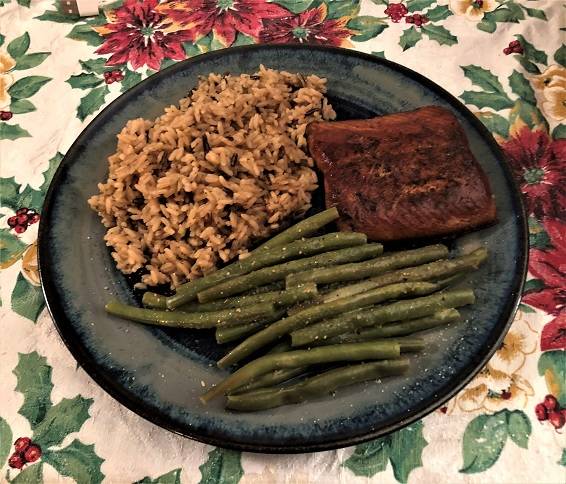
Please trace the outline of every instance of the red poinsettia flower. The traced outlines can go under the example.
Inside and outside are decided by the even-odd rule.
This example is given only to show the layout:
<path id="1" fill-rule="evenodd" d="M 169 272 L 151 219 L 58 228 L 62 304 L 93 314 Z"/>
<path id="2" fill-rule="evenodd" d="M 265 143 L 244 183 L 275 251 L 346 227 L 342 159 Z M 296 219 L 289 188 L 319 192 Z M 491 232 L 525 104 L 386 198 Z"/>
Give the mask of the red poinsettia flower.
<path id="1" fill-rule="evenodd" d="M 566 312 L 563 312 L 553 320 L 545 325 L 542 331 L 541 338 L 541 351 L 566 349 Z"/>
<path id="2" fill-rule="evenodd" d="M 261 25 L 261 20 L 289 15 L 289 11 L 277 4 L 264 0 L 172 0 L 163 3 L 156 9 L 181 27 L 190 29 L 193 35 L 193 42 L 212 32 L 217 39 L 225 46 L 229 46 L 233 43 L 238 32 L 257 38 Z"/>
<path id="3" fill-rule="evenodd" d="M 544 283 L 545 288 L 541 291 L 526 293 L 523 298 L 523 302 L 555 315 L 566 309 L 566 223 L 553 219 L 545 219 L 543 225 L 549 237 L 551 248 L 543 250 L 535 249 L 530 250 L 529 265 L 529 270 L 535 277 Z"/>
<path id="4" fill-rule="evenodd" d="M 260 33 L 260 41 L 266 43 L 306 43 L 339 46 L 350 46 L 349 38 L 354 33 L 346 27 L 349 17 L 344 17 L 337 19 L 326 19 L 327 15 L 327 8 L 326 4 L 322 4 L 316 8 L 309 9 L 297 15 L 288 15 L 283 17 L 272 19 L 263 19 L 263 29 Z"/>
<path id="5" fill-rule="evenodd" d="M 183 60 L 186 56 L 181 42 L 191 39 L 191 32 L 186 30 L 173 31 L 172 22 L 165 16 L 157 11 L 158 0 L 125 0 L 122 6 L 107 13 L 108 24 L 92 28 L 105 38 L 104 44 L 95 52 L 101 54 L 112 54 L 106 65 L 116 65 L 123 64 L 129 61 L 134 70 L 146 65 L 154 70 L 159 70 L 163 59 Z"/>
<path id="6" fill-rule="evenodd" d="M 531 131 L 528 127 L 524 127 L 517 135 L 506 142 L 502 145 L 517 180 L 525 197 L 526 204 L 528 211 L 540 219 L 546 216 L 557 217 L 564 216 L 566 204 L 566 140 L 562 139 L 553 140 L 543 131 Z"/>

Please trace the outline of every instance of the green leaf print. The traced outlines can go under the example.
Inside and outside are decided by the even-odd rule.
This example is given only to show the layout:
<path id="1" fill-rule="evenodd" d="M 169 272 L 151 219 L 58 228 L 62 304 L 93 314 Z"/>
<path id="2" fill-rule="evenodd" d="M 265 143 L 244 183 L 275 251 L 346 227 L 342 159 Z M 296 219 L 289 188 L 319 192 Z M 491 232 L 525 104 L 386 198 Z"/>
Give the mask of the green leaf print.
<path id="1" fill-rule="evenodd" d="M 475 473 L 484 471 L 489 468 L 498 460 L 507 439 L 507 420 L 503 412 L 499 412 L 494 415 L 481 415 L 473 419 L 466 428 L 463 439 L 463 453 L 464 461 L 463 466 L 460 472 L 465 473 Z"/>
<path id="2" fill-rule="evenodd" d="M 4 44 L 5 40 L 5 36 L 2 34 L 0 34 L 0 47 Z"/>
<path id="3" fill-rule="evenodd" d="M 457 37 L 451 34 L 445 27 L 438 25 L 423 25 L 421 28 L 422 32 L 430 38 L 428 39 L 436 41 L 439 45 L 455 45 L 458 41 Z"/>
<path id="4" fill-rule="evenodd" d="M 407 0 L 407 8 L 409 12 L 419 12 L 429 7 L 437 1 L 435 0 Z"/>
<path id="5" fill-rule="evenodd" d="M 74 40 L 87 42 L 86 43 L 91 46 L 98 46 L 103 43 L 103 39 L 97 32 L 93 30 L 91 25 L 87 24 L 78 24 L 80 25 L 75 25 L 71 31 L 66 37 Z"/>
<path id="6" fill-rule="evenodd" d="M 19 5 L 24 7 L 29 8 L 31 3 L 31 0 L 16 0 Z"/>
<path id="7" fill-rule="evenodd" d="M 555 127 L 552 133 L 552 137 L 555 139 L 566 139 L 566 124 L 562 124 Z"/>
<path id="8" fill-rule="evenodd" d="M 517 99 L 509 116 L 510 125 L 513 125 L 518 117 L 522 119 L 529 127 L 534 128 L 543 124 L 547 127 L 547 122 L 535 104 L 532 104 L 528 102 L 525 102 L 521 99 Z"/>
<path id="9" fill-rule="evenodd" d="M 536 98 L 533 90 L 529 82 L 524 76 L 524 75 L 515 70 L 514 70 L 509 79 L 510 86 L 512 91 L 521 98 L 526 101 L 532 104 L 536 104 Z"/>
<path id="10" fill-rule="evenodd" d="M 154 479 L 147 477 L 135 482 L 134 484 L 181 484 L 181 480 L 180 478 L 181 472 L 181 468 L 173 470 Z"/>
<path id="11" fill-rule="evenodd" d="M 524 9 L 528 16 L 546 21 L 548 20 L 544 11 L 540 9 L 528 8 L 522 5 L 520 6 Z"/>
<path id="12" fill-rule="evenodd" d="M 515 55 L 514 57 L 526 71 L 532 74 L 540 74 L 541 72 L 538 66 L 526 58 L 522 55 Z"/>
<path id="13" fill-rule="evenodd" d="M 20 57 L 26 53 L 29 48 L 30 44 L 30 38 L 29 33 L 25 32 L 24 34 L 11 41 L 7 46 L 7 51 L 10 56 L 17 60 Z"/>
<path id="14" fill-rule="evenodd" d="M 96 59 L 87 60 L 85 61 L 79 60 L 79 64 L 81 65 L 82 69 L 88 73 L 102 74 L 106 71 L 113 69 L 105 66 L 106 59 L 102 58 L 98 58 Z"/>
<path id="15" fill-rule="evenodd" d="M 82 73 L 80 74 L 71 76 L 66 82 L 71 85 L 72 88 L 83 89 L 90 89 L 97 86 L 105 82 L 94 73 Z"/>
<path id="16" fill-rule="evenodd" d="M 357 476 L 372 477 L 376 474 L 385 470 L 390 460 L 395 478 L 402 483 L 407 483 L 410 471 L 422 466 L 422 452 L 428 443 L 422 435 L 423 424 L 419 421 L 391 435 L 357 446 L 353 454 L 342 464 L 348 468 Z"/>
<path id="17" fill-rule="evenodd" d="M 559 64 L 565 67 L 566 67 L 566 45 L 564 44 L 555 52 L 554 56 L 554 60 Z"/>
<path id="18" fill-rule="evenodd" d="M 94 449 L 94 444 L 90 445 L 83 444 L 80 440 L 74 439 L 68 446 L 58 450 L 49 450 L 44 453 L 42 459 L 56 469 L 59 474 L 74 479 L 77 483 L 84 484 L 97 484 L 101 483 L 105 476 L 101 471 L 101 466 L 104 460 L 97 455 Z"/>
<path id="19" fill-rule="evenodd" d="M 465 91 L 460 97 L 465 103 L 474 105 L 481 109 L 487 107 L 493 108 L 496 111 L 513 107 L 513 102 L 505 94 L 499 93 L 491 93 L 471 91 Z"/>
<path id="20" fill-rule="evenodd" d="M 18 125 L 13 125 L 5 123 L 0 123 L 0 140 L 5 139 L 10 140 L 14 140 L 25 137 L 31 137 L 30 133 L 26 130 L 22 128 Z"/>
<path id="21" fill-rule="evenodd" d="M 566 448 L 564 449 L 563 449 L 561 458 L 557 463 L 562 466 L 566 467 Z"/>
<path id="22" fill-rule="evenodd" d="M 45 301 L 42 292 L 41 287 L 33 285 L 20 273 L 17 278 L 16 284 L 12 293 L 11 300 L 12 310 L 22 316 L 35 322 L 45 306 Z"/>
<path id="23" fill-rule="evenodd" d="M 524 58 L 537 63 L 542 64 L 547 64 L 547 57 L 546 53 L 537 49 L 521 35 L 519 34 L 515 35 L 515 37 L 521 44 L 523 48 L 523 54 Z"/>
<path id="24" fill-rule="evenodd" d="M 201 478 L 198 484 L 237 484 L 243 475 L 243 470 L 241 464 L 241 453 L 236 451 L 224 449 L 214 448 L 208 455 L 207 461 L 200 466 Z"/>
<path id="25" fill-rule="evenodd" d="M 386 59 L 384 52 L 385 51 L 375 51 L 371 54 L 377 57 L 379 57 L 383 59 Z"/>
<path id="26" fill-rule="evenodd" d="M 496 113 L 484 111 L 476 113 L 476 115 L 480 120 L 491 132 L 499 135 L 506 139 L 509 135 L 509 131 L 510 127 L 509 121 L 504 117 Z"/>
<path id="27" fill-rule="evenodd" d="M 323 3 L 326 3 L 328 9 L 327 12 L 327 19 L 335 19 L 346 16 L 351 18 L 359 14 L 360 8 L 360 0 L 327 0 Z"/>
<path id="28" fill-rule="evenodd" d="M 312 4 L 314 0 L 277 0 L 276 3 L 282 6 L 293 13 L 297 14 L 302 12 L 306 10 Z"/>
<path id="29" fill-rule="evenodd" d="M 13 101 L 10 105 L 10 111 L 14 114 L 22 114 L 35 111 L 36 107 L 30 101 L 23 99 Z"/>
<path id="30" fill-rule="evenodd" d="M 241 33 L 238 33 L 237 37 L 232 45 L 233 46 L 251 45 L 255 43 L 254 39 L 251 37 Z"/>
<path id="31" fill-rule="evenodd" d="M 519 446 L 526 449 L 531 432 L 531 425 L 527 416 L 521 411 L 511 411 L 506 409 L 491 415 L 481 415 L 472 420 L 466 428 L 463 439 L 463 453 L 464 463 L 460 473 L 475 473 L 482 472 L 494 465 L 503 450 L 508 437 Z"/>
<path id="32" fill-rule="evenodd" d="M 25 55 L 17 59 L 17 63 L 13 70 L 24 70 L 32 68 L 37 66 L 41 64 L 50 54 L 50 52 L 39 52 Z"/>
<path id="33" fill-rule="evenodd" d="M 518 23 L 525 18 L 524 14 L 520 7 L 516 4 L 512 2 L 509 2 L 503 6 L 491 12 L 487 12 L 484 16 L 496 22 Z"/>
<path id="34" fill-rule="evenodd" d="M 32 429 L 35 429 L 39 423 L 43 420 L 47 412 L 52 406 L 50 395 L 53 387 L 51 379 L 52 368 L 47 363 L 46 358 L 34 351 L 26 354 L 18 353 L 18 363 L 13 372 L 17 379 L 17 383 L 15 390 L 23 394 L 24 401 L 18 412 L 21 415 L 27 419 Z"/>
<path id="35" fill-rule="evenodd" d="M 124 92 L 133 87 L 141 81 L 142 77 L 141 73 L 136 72 L 126 69 L 124 72 L 124 78 L 121 84 L 122 84 L 121 88 L 121 92 Z"/>
<path id="36" fill-rule="evenodd" d="M 426 15 L 431 22 L 435 22 L 443 20 L 452 15 L 453 15 L 448 6 L 438 5 L 438 6 L 428 11 Z"/>
<path id="37" fill-rule="evenodd" d="M 496 31 L 497 25 L 495 21 L 485 17 L 476 25 L 478 29 L 488 33 L 493 33 Z"/>
<path id="38" fill-rule="evenodd" d="M 534 248 L 541 249 L 546 249 L 550 247 L 550 238 L 544 227 L 537 219 L 533 217 L 529 217 L 528 221 L 529 233 L 529 245 Z M 525 285 L 529 284 L 528 280 Z"/>
<path id="39" fill-rule="evenodd" d="M 523 294 L 525 294 L 531 292 L 537 292 L 545 288 L 545 286 L 544 282 L 540 279 L 533 278 L 525 282 L 523 290 Z"/>
<path id="40" fill-rule="evenodd" d="M 32 96 L 38 92 L 41 87 L 51 80 L 51 78 L 43 76 L 30 76 L 17 80 L 8 90 L 9 95 L 16 99 L 23 99 L 28 98 Z"/>
<path id="41" fill-rule="evenodd" d="M 357 476 L 372 477 L 378 473 L 384 471 L 387 467 L 389 456 L 389 437 L 386 437 L 358 445 L 351 456 L 342 464 L 349 469 Z"/>
<path id="42" fill-rule="evenodd" d="M 67 435 L 74 432 L 78 432 L 84 423 L 89 417 L 88 411 L 92 403 L 93 399 L 86 399 L 79 395 L 71 399 L 63 399 L 58 403 L 52 406 L 47 412 L 44 419 L 39 423 L 35 429 L 32 440 L 45 449 L 52 446 L 59 445 Z"/>
<path id="43" fill-rule="evenodd" d="M 54 11 L 48 10 L 42 14 L 34 18 L 38 20 L 53 22 L 58 23 L 64 23 L 73 24 L 80 20 L 80 16 L 76 15 L 70 15 L 57 10 Z"/>
<path id="44" fill-rule="evenodd" d="M 10 481 L 11 484 L 39 484 L 43 482 L 43 464 L 40 460 L 40 462 L 27 466 L 16 475 L 15 478 Z"/>
<path id="45" fill-rule="evenodd" d="M 404 52 L 410 48 L 415 46 L 422 38 L 422 33 L 413 26 L 408 29 L 404 30 L 400 38 L 399 43 Z"/>
<path id="46" fill-rule="evenodd" d="M 2 265 L 7 267 L 20 257 L 27 247 L 22 241 L 9 230 L 4 229 L 0 231 L 0 262 Z M 9 188 L 6 183 L 1 183 L 0 188 L 2 188 L 3 204 L 5 204 L 4 197 L 8 197 L 8 192 L 3 189 Z"/>
<path id="47" fill-rule="evenodd" d="M 10 453 L 12 447 L 13 437 L 11 429 L 7 422 L 0 416 L 0 468 L 2 468 L 8 457 Z"/>
<path id="48" fill-rule="evenodd" d="M 478 66 L 472 65 L 468 65 L 466 66 L 461 66 L 465 76 L 471 81 L 473 85 L 477 86 L 488 92 L 498 92 L 503 93 L 504 91 L 503 87 L 496 76 L 488 70 Z"/>
<path id="49" fill-rule="evenodd" d="M 357 32 L 352 37 L 352 41 L 361 42 L 369 40 L 377 36 L 385 30 L 388 26 L 383 20 L 376 17 L 368 16 L 360 16 L 352 18 L 348 23 L 347 27 Z"/>
<path id="50" fill-rule="evenodd" d="M 511 439 L 520 447 L 526 449 L 528 448 L 528 442 L 532 429 L 530 421 L 523 411 L 516 410 L 507 412 L 508 428 L 508 432 Z"/>
<path id="51" fill-rule="evenodd" d="M 541 376 L 544 376 L 549 392 L 555 396 L 559 402 L 562 408 L 566 406 L 566 360 L 564 351 L 546 351 L 540 356 L 538 363 L 538 371 Z"/>
<path id="52" fill-rule="evenodd" d="M 85 96 L 81 98 L 79 106 L 77 109 L 77 115 L 80 120 L 83 121 L 90 115 L 96 112 L 101 107 L 104 105 L 106 95 L 110 92 L 109 91 L 108 86 L 104 85 L 93 89 Z"/>

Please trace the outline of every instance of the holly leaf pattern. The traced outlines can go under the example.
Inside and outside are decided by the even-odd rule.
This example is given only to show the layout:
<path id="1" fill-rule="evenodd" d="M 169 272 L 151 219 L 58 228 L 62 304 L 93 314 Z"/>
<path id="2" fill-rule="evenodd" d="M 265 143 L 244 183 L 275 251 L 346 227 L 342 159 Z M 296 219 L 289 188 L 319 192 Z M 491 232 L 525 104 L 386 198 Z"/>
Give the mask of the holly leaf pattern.
<path id="1" fill-rule="evenodd" d="M 538 66 L 534 63 L 529 60 L 522 55 L 515 55 L 514 57 L 526 71 L 532 74 L 540 74 L 541 72 Z"/>
<path id="2" fill-rule="evenodd" d="M 66 82 L 70 84 L 72 88 L 83 89 L 91 89 L 105 82 L 94 73 L 82 73 L 80 74 L 71 76 Z"/>
<path id="3" fill-rule="evenodd" d="M 11 140 L 15 140 L 24 137 L 31 137 L 30 133 L 16 124 L 14 125 L 6 123 L 0 123 L 0 140 L 4 139 Z"/>
<path id="4" fill-rule="evenodd" d="M 0 230 L 0 258 L 1 268 L 6 268 L 13 264 L 23 253 L 27 246 L 9 230 Z M 0 183 L 0 188 L 2 188 L 2 195 L 7 198 L 10 192 L 4 190 L 4 188 L 8 188 L 8 184 L 4 183 Z"/>
<path id="5" fill-rule="evenodd" d="M 358 445 L 351 456 L 342 464 L 349 469 L 357 476 L 372 477 L 386 469 L 389 460 L 391 463 L 395 478 L 402 483 L 406 483 L 411 470 L 422 466 L 422 452 L 428 443 L 422 435 L 423 423 L 419 421 L 391 435 L 366 443 Z"/>
<path id="6" fill-rule="evenodd" d="M 536 98 L 533 90 L 530 84 L 524 76 L 524 75 L 515 70 L 514 70 L 509 79 L 510 86 L 512 91 L 518 96 L 522 99 L 532 104 L 536 104 Z"/>
<path id="7" fill-rule="evenodd" d="M 13 437 L 11 429 L 7 422 L 0 416 L 0 467 L 6 461 L 10 453 L 12 447 Z"/>
<path id="8" fill-rule="evenodd" d="M 98 111 L 98 109 L 104 105 L 106 96 L 109 92 L 108 86 L 104 85 L 93 89 L 85 96 L 81 98 L 79 106 L 77 109 L 77 115 L 80 120 L 83 121 L 90 115 Z"/>
<path id="9" fill-rule="evenodd" d="M 63 476 L 69 477 L 82 484 L 100 484 L 104 478 L 104 474 L 101 471 L 101 466 L 104 460 L 97 455 L 94 449 L 94 445 L 87 445 L 76 439 L 67 446 L 59 450 L 49 450 L 44 453 L 42 459 L 47 463 L 54 467 L 57 472 Z"/>
<path id="10" fill-rule="evenodd" d="M 559 64 L 565 67 L 566 67 L 566 44 L 562 44 L 557 50 L 554 55 L 554 60 Z"/>
<path id="11" fill-rule="evenodd" d="M 154 479 L 147 477 L 135 482 L 134 484 L 181 484 L 181 480 L 180 478 L 181 472 L 181 468 L 173 470 Z"/>
<path id="12" fill-rule="evenodd" d="M 34 351 L 27 354 L 19 353 L 18 363 L 13 372 L 17 379 L 17 383 L 15 390 L 23 394 L 24 401 L 18 412 L 21 415 L 27 419 L 32 429 L 35 429 L 39 423 L 43 420 L 48 410 L 51 408 L 52 404 L 50 396 L 53 386 L 51 379 L 52 368 L 47 363 L 46 358 Z"/>
<path id="13" fill-rule="evenodd" d="M 460 472 L 465 473 L 475 473 L 482 472 L 494 465 L 499 458 L 506 443 L 508 437 L 518 445 L 526 450 L 531 432 L 531 426 L 528 418 L 521 410 L 511 411 L 506 409 L 491 415 L 481 415 L 473 419 L 466 428 L 463 439 L 463 466 Z"/>
<path id="14" fill-rule="evenodd" d="M 86 42 L 89 46 L 98 46 L 103 43 L 103 39 L 97 32 L 93 30 L 91 25 L 87 23 L 83 24 L 79 24 L 74 26 L 67 36 L 69 38 L 74 40 Z"/>
<path id="15" fill-rule="evenodd" d="M 10 481 L 11 484 L 37 484 L 43 482 L 43 464 L 40 460 L 40 462 L 27 466 L 18 473 L 15 478 Z"/>
<path id="16" fill-rule="evenodd" d="M 46 449 L 52 446 L 59 445 L 67 435 L 74 432 L 78 432 L 84 423 L 89 417 L 89 409 L 92 403 L 92 399 L 86 399 L 79 395 L 71 399 L 64 398 L 58 403 L 49 408 L 44 418 L 36 427 L 33 435 L 32 440 L 42 447 Z"/>
<path id="17" fill-rule="evenodd" d="M 547 65 L 547 56 L 545 52 L 537 49 L 529 42 L 525 38 L 523 35 L 518 34 L 514 37 L 520 42 L 523 49 L 523 57 L 533 62 Z"/>
<path id="18" fill-rule="evenodd" d="M 432 25 L 428 24 L 422 26 L 421 29 L 424 34 L 428 36 L 430 40 L 434 40 L 441 45 L 455 45 L 458 41 L 457 37 L 453 35 L 444 27 L 440 25 Z"/>
<path id="19" fill-rule="evenodd" d="M 410 48 L 415 46 L 417 42 L 419 42 L 422 38 L 422 33 L 414 27 L 404 30 L 401 36 L 398 44 L 402 47 L 403 51 L 405 51 Z"/>
<path id="20" fill-rule="evenodd" d="M 553 138 L 556 139 L 566 139 L 566 124 L 562 124 L 555 127 L 552 133 Z"/>
<path id="21" fill-rule="evenodd" d="M 16 284 L 12 293 L 11 302 L 12 310 L 21 316 L 36 322 L 39 315 L 45 306 L 45 303 L 41 287 L 32 285 L 20 272 L 17 278 Z"/>
<path id="22" fill-rule="evenodd" d="M 481 111 L 475 114 L 480 120 L 491 132 L 500 136 L 504 138 L 508 138 L 509 134 L 510 124 L 508 120 L 504 117 L 498 114 L 487 111 Z"/>
<path id="23" fill-rule="evenodd" d="M 546 384 L 549 392 L 555 396 L 559 402 L 561 407 L 566 406 L 566 361 L 564 351 L 545 351 L 538 360 L 538 373 L 545 378 Z"/>
<path id="24" fill-rule="evenodd" d="M 356 31 L 356 35 L 352 36 L 352 40 L 359 42 L 367 41 L 375 37 L 384 31 L 388 26 L 383 20 L 376 17 L 368 16 L 357 16 L 350 20 L 347 25 L 352 30 Z"/>
<path id="25" fill-rule="evenodd" d="M 360 0 L 327 0 L 324 2 L 327 6 L 327 19 L 336 19 L 342 17 L 353 17 L 359 14 L 360 8 Z"/>
<path id="26" fill-rule="evenodd" d="M 495 75 L 489 71 L 481 67 L 473 65 L 461 66 L 465 76 L 471 81 L 473 85 L 480 87 L 484 91 L 465 91 L 460 97 L 468 104 L 474 105 L 480 108 L 490 107 L 497 111 L 502 109 L 511 108 L 514 104 L 504 91 L 503 87 Z"/>
<path id="27" fill-rule="evenodd" d="M 28 98 L 32 96 L 38 92 L 41 87 L 51 80 L 51 78 L 43 76 L 29 76 L 18 80 L 8 89 L 8 93 L 15 99 L 23 99 Z"/>
<path id="28" fill-rule="evenodd" d="M 103 74 L 106 70 L 111 70 L 113 69 L 105 66 L 106 59 L 102 58 L 98 58 L 96 59 L 92 59 L 84 61 L 79 59 L 79 63 L 84 71 L 88 73 Z"/>
<path id="29" fill-rule="evenodd" d="M 200 466 L 201 478 L 198 484 L 237 484 L 240 480 L 243 474 L 243 470 L 241 464 L 241 453 L 236 451 L 218 448 L 214 448 L 208 455 L 207 461 Z"/>
<path id="30" fill-rule="evenodd" d="M 438 0 L 407 0 L 407 8 L 409 12 L 419 12 L 426 9 L 427 8 L 434 4 Z"/>
<path id="31" fill-rule="evenodd" d="M 544 11 L 540 9 L 528 8 L 522 5 L 521 6 L 527 14 L 531 17 L 532 17 L 547 21 L 548 20 Z"/>
<path id="32" fill-rule="evenodd" d="M 448 6 L 443 5 L 439 5 L 434 8 L 429 10 L 426 15 L 431 22 L 437 22 L 443 20 L 452 15 L 453 15 Z"/>
<path id="33" fill-rule="evenodd" d="M 296 14 L 300 13 L 306 10 L 312 4 L 314 0 L 278 0 L 276 3 L 282 6 L 293 13 Z"/>
<path id="34" fill-rule="evenodd" d="M 564 449 L 563 449 L 561 458 L 557 463 L 562 466 L 566 467 L 566 448 Z"/>
<path id="35" fill-rule="evenodd" d="M 133 87 L 141 81 L 142 76 L 140 73 L 136 72 L 126 69 L 124 73 L 124 78 L 122 82 L 121 92 L 124 92 Z"/>

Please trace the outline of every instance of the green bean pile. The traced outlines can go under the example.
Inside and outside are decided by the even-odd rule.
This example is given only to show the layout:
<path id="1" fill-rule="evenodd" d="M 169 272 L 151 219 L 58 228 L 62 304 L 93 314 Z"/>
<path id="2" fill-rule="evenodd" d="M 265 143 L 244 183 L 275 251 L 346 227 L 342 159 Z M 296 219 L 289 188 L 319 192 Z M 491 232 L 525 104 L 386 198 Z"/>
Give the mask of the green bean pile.
<path id="1" fill-rule="evenodd" d="M 144 309 L 112 301 L 105 306 L 108 314 L 146 324 L 191 329 L 214 329 L 218 344 L 237 343 L 217 363 L 221 369 L 249 360 L 200 397 L 204 404 L 216 397 L 224 397 L 226 408 L 239 412 L 263 410 L 323 396 L 347 385 L 405 373 L 410 366 L 406 354 L 422 351 L 425 346 L 424 341 L 413 334 L 461 320 L 458 308 L 475 302 L 474 291 L 449 287 L 471 271 L 478 268 L 487 258 L 487 251 L 481 248 L 465 255 L 451 258 L 447 247 L 441 244 L 384 254 L 382 244 L 369 242 L 363 233 L 337 232 L 314 236 L 320 229 L 338 218 L 337 209 L 331 208 L 304 220 L 282 232 L 253 251 L 246 257 L 208 275 L 180 286 L 174 295 L 167 297 L 147 291 L 142 298 Z"/>

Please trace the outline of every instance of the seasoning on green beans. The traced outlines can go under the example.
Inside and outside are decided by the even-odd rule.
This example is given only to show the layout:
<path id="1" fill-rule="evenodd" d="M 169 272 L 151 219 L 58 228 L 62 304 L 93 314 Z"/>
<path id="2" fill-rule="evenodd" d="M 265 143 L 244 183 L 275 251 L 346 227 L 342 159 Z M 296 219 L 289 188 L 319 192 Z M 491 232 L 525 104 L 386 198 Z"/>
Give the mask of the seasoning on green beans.
<path id="1" fill-rule="evenodd" d="M 217 363 L 219 367 L 224 368 L 236 363 L 261 348 L 285 335 L 322 319 L 388 300 L 406 296 L 428 294 L 436 290 L 437 286 L 433 284 L 424 282 L 398 284 L 376 289 L 356 296 L 310 307 L 274 323 L 243 341 Z"/>
<path id="2" fill-rule="evenodd" d="M 403 251 L 362 262 L 342 265 L 338 267 L 319 268 L 299 273 L 289 275 L 286 279 L 286 286 L 291 287 L 311 282 L 319 284 L 326 284 L 364 279 L 373 276 L 392 270 L 424 263 L 442 258 L 448 256 L 448 251 L 447 247 L 441 244 L 437 244 L 416 249 Z"/>
<path id="3" fill-rule="evenodd" d="M 353 365 L 337 368 L 306 379 L 299 383 L 283 387 L 265 388 L 240 394 L 228 394 L 226 407 L 232 410 L 246 412 L 263 410 L 278 407 L 283 405 L 299 403 L 311 399 L 326 396 L 340 388 L 350 385 L 380 378 L 405 374 L 409 367 L 409 361 L 405 358 L 394 359 Z"/>
<path id="4" fill-rule="evenodd" d="M 325 294 L 321 299 L 324 302 L 329 302 L 344 297 L 349 297 L 378 287 L 401 282 L 430 280 L 434 281 L 447 278 L 458 274 L 462 274 L 469 270 L 478 268 L 488 258 L 488 251 L 484 248 L 479 248 L 471 253 L 457 258 L 446 260 L 441 260 L 413 267 L 401 269 L 386 273 L 355 284 L 348 285 Z"/>
<path id="5" fill-rule="evenodd" d="M 329 338 L 345 333 L 354 332 L 364 327 L 396 321 L 400 321 L 429 315 L 441 309 L 457 307 L 475 303 L 475 297 L 472 289 L 463 289 L 461 290 L 452 290 L 410 300 L 404 300 L 363 310 L 353 314 L 345 315 L 311 325 L 302 329 L 295 330 L 291 333 L 292 345 L 295 347 L 307 345 L 319 339 Z M 276 322 L 265 331 L 280 323 Z M 354 297 L 364 296 L 363 294 Z"/>
<path id="6" fill-rule="evenodd" d="M 188 313 L 139 308 L 127 305 L 114 300 L 106 304 L 105 309 L 110 314 L 122 318 L 147 324 L 168 327 L 172 327 L 198 329 L 213 328 L 219 326 L 223 326 L 236 325 L 260 319 L 276 316 L 277 312 L 272 303 L 262 303 L 248 306 L 244 308 L 232 308 L 220 311 L 199 313 Z"/>
<path id="7" fill-rule="evenodd" d="M 285 314 L 287 310 L 283 309 L 277 311 L 274 316 L 253 322 L 241 324 L 235 326 L 221 327 L 217 327 L 215 333 L 215 337 L 218 344 L 223 344 L 235 341 L 240 340 L 258 331 L 271 323 L 280 320 Z"/>
<path id="8" fill-rule="evenodd" d="M 339 215 L 338 211 L 334 206 L 305 219 L 290 227 L 279 234 L 273 237 L 256 249 L 257 250 L 263 250 L 287 244 L 301 238 L 309 237 L 315 233 L 324 226 L 338 219 Z"/>
<path id="9" fill-rule="evenodd" d="M 265 302 L 273 303 L 276 307 L 287 307 L 305 301 L 312 300 L 318 295 L 317 286 L 313 283 L 309 283 L 301 286 L 281 291 L 274 291 L 251 295 L 246 295 L 227 298 L 206 303 L 196 303 L 179 307 L 178 310 L 189 312 L 201 312 L 214 311 L 232 307 L 243 307 L 251 304 L 255 304 Z"/>
<path id="10" fill-rule="evenodd" d="M 200 397 L 201 401 L 205 403 L 216 397 L 228 393 L 273 370 L 282 369 L 299 368 L 315 364 L 345 361 L 361 361 L 397 358 L 400 354 L 400 344 L 393 341 L 380 341 L 319 347 L 306 350 L 298 350 L 264 356 L 252 361 L 239 369 Z"/>
<path id="11" fill-rule="evenodd" d="M 381 244 L 373 243 L 326 252 L 318 255 L 264 268 L 226 281 L 198 293 L 198 299 L 202 303 L 228 297 L 265 284 L 284 279 L 289 274 L 311 268 L 321 267 L 366 259 L 381 254 L 384 248 Z"/>

